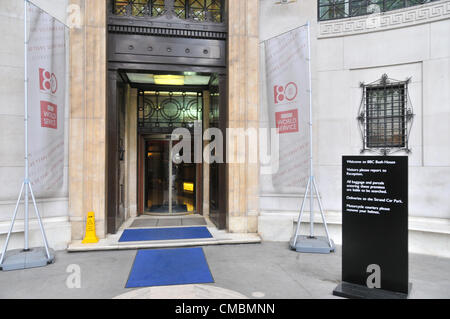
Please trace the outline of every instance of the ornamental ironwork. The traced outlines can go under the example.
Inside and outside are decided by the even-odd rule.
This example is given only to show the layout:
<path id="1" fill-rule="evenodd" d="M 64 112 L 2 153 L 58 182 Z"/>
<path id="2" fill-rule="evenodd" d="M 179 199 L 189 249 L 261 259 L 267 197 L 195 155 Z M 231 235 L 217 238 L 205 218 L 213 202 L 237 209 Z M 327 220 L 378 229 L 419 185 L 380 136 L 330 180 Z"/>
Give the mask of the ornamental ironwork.
<path id="1" fill-rule="evenodd" d="M 224 16 L 225 0 L 113 0 L 113 6 L 112 11 L 113 15 L 118 16 L 157 18 L 163 16 L 169 18 L 173 17 L 194 22 L 205 22 L 220 23 L 224 21 Z"/>
<path id="2" fill-rule="evenodd" d="M 181 128 L 194 129 L 195 122 L 202 120 L 203 102 L 203 97 L 201 92 L 195 92 L 179 91 L 175 92 L 153 91 L 147 91 L 139 90 L 138 113 L 138 125 L 140 129 L 155 132 L 170 132 L 177 128 Z"/>
<path id="3" fill-rule="evenodd" d="M 404 81 L 399 81 L 389 78 L 385 73 L 380 79 L 369 84 L 360 83 L 363 90 L 363 96 L 359 112 L 358 120 L 363 140 L 363 148 L 361 152 L 371 151 L 385 155 L 400 151 L 410 152 L 408 143 L 414 117 L 413 110 L 409 96 L 408 89 L 408 85 L 411 79 Z"/>

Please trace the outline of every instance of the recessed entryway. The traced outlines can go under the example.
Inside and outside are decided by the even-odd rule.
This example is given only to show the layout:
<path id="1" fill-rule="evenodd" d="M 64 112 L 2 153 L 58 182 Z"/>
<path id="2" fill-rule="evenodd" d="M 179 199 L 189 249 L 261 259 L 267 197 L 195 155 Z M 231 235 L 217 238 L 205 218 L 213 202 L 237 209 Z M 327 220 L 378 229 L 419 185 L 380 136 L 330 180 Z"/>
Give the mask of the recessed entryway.
<path id="1" fill-rule="evenodd" d="M 138 215 L 163 216 L 178 216 L 196 214 L 209 216 L 219 229 L 225 226 L 225 208 L 224 193 L 216 191 L 220 188 L 220 178 L 224 179 L 223 167 L 215 163 L 210 165 L 203 162 L 203 149 L 205 145 L 203 138 L 204 132 L 211 128 L 218 128 L 222 124 L 221 112 L 220 88 L 223 84 L 216 73 L 151 71 L 135 73 L 124 71 L 121 75 L 130 86 L 137 91 L 137 129 L 138 145 L 137 149 L 138 173 Z M 175 140 L 173 134 L 181 130 L 186 133 Z M 191 146 L 187 151 L 186 143 Z"/>
<path id="2" fill-rule="evenodd" d="M 207 217 L 220 229 L 225 229 L 227 216 L 226 209 L 225 172 L 226 168 L 224 163 L 205 163 L 203 151 L 216 137 L 205 141 L 204 136 L 209 129 L 219 129 L 223 131 L 226 124 L 226 96 L 222 96 L 222 92 L 226 93 L 226 77 L 221 74 L 210 72 L 205 67 L 203 71 L 173 70 L 175 66 L 166 66 L 172 71 L 164 71 L 161 66 L 155 66 L 156 70 L 119 69 L 116 74 L 117 80 L 117 110 L 118 135 L 114 141 L 119 156 L 112 151 L 108 168 L 111 178 L 108 206 L 111 233 L 115 234 L 128 218 L 136 216 L 179 216 L 197 214 Z"/>

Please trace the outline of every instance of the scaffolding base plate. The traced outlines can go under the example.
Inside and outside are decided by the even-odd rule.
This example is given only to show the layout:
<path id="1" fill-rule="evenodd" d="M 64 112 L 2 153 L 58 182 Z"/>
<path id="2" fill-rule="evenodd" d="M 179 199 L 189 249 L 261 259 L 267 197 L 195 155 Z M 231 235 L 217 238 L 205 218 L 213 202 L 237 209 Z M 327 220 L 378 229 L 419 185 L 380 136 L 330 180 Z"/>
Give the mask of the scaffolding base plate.
<path id="1" fill-rule="evenodd" d="M 5 257 L 2 264 L 0 264 L 0 269 L 4 271 L 22 270 L 32 268 L 43 267 L 48 265 L 54 263 L 55 259 L 55 254 L 53 250 L 49 248 L 50 258 L 47 257 L 46 251 L 44 247 L 37 248 L 32 248 L 26 252 L 22 249 L 12 250 L 5 253 Z"/>
<path id="2" fill-rule="evenodd" d="M 310 253 L 329 254 L 335 251 L 335 244 L 331 239 L 331 247 L 326 237 L 314 237 L 304 236 L 298 235 L 296 243 L 294 247 L 294 238 L 291 239 L 290 244 L 290 248 L 298 252 L 305 253 Z"/>

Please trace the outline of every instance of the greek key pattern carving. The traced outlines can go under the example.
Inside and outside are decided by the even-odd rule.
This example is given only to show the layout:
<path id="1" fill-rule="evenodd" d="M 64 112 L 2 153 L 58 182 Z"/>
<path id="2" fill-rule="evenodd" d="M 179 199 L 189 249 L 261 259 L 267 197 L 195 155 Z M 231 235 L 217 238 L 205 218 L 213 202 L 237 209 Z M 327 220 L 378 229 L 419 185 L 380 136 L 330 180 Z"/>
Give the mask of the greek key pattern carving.
<path id="1" fill-rule="evenodd" d="M 319 31 L 318 38 L 325 38 L 343 36 L 371 32 L 393 29 L 411 25 L 415 25 L 423 23 L 431 22 L 450 18 L 450 0 L 443 0 L 409 8 L 401 9 L 390 12 L 386 12 L 379 14 L 374 14 L 365 16 L 322 22 L 319 23 Z"/>

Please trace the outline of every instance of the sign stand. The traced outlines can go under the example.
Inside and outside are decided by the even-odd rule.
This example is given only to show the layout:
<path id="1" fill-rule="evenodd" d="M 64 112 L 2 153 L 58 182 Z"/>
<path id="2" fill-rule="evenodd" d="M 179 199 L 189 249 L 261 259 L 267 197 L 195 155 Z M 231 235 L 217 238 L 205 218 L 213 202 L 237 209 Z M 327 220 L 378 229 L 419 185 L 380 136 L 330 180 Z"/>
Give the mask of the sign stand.
<path id="1" fill-rule="evenodd" d="M 313 137 L 312 100 L 312 87 L 311 64 L 311 50 L 310 27 L 310 22 L 307 23 L 308 29 L 308 43 L 309 55 L 308 59 L 309 65 L 309 76 L 310 88 L 309 92 L 310 96 L 310 175 L 304 196 L 297 224 L 296 232 L 290 242 L 291 249 L 304 253 L 318 253 L 327 254 L 335 251 L 335 247 L 334 243 L 330 238 L 327 225 L 323 211 L 322 203 L 314 175 L 313 164 Z M 324 227 L 325 227 L 326 237 L 316 237 L 314 234 L 314 193 L 316 194 Z M 310 192 L 310 236 L 304 236 L 300 235 L 301 218 L 302 218 L 308 194 Z"/>
<path id="2" fill-rule="evenodd" d="M 27 12 L 28 7 L 27 5 L 29 0 L 24 0 L 24 44 L 25 94 L 24 112 L 25 132 L 25 175 L 16 205 L 8 234 L 2 252 L 0 259 L 0 269 L 7 271 L 32 268 L 45 266 L 54 262 L 55 258 L 54 253 L 49 247 L 42 221 L 36 202 L 35 198 L 29 178 L 29 165 L 28 142 L 28 45 L 27 22 L 28 16 Z M 23 194 L 24 196 L 24 233 L 25 241 L 23 250 L 19 249 L 7 252 L 8 246 L 18 212 L 19 205 Z M 29 249 L 29 195 L 31 194 L 32 200 L 44 243 L 44 247 Z"/>
<path id="3" fill-rule="evenodd" d="M 344 156 L 342 162 L 342 201 L 343 223 L 342 242 L 342 281 L 332 293 L 336 296 L 355 299 L 407 299 L 412 287 L 409 281 L 408 228 L 408 156 Z"/>

